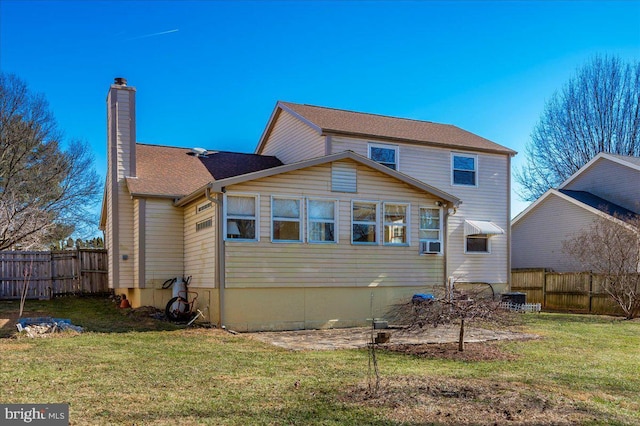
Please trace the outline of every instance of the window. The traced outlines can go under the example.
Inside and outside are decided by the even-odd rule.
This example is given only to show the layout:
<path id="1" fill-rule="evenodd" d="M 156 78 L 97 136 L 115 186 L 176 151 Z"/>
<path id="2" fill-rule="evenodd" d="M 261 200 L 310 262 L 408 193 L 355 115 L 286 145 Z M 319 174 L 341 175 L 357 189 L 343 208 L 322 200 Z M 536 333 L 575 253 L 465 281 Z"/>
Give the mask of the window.
<path id="1" fill-rule="evenodd" d="M 373 202 L 362 202 L 354 201 L 352 204 L 352 244 L 377 244 L 378 239 L 377 234 L 377 203 Z"/>
<path id="2" fill-rule="evenodd" d="M 477 186 L 477 156 L 473 155 L 456 154 L 452 154 L 452 182 L 454 185 Z"/>
<path id="3" fill-rule="evenodd" d="M 308 241 L 311 243 L 333 243 L 337 242 L 337 236 L 336 232 L 337 228 L 336 217 L 336 201 L 332 200 L 319 200 L 309 199 L 307 208 L 308 216 Z"/>
<path id="4" fill-rule="evenodd" d="M 272 241 L 291 242 L 302 242 L 301 212 L 301 199 L 280 198 L 272 197 Z"/>
<path id="5" fill-rule="evenodd" d="M 200 213 L 209 209 L 212 207 L 212 202 L 210 201 L 208 201 L 197 206 L 196 210 L 196 214 Z"/>
<path id="6" fill-rule="evenodd" d="M 258 241 L 258 222 L 257 220 L 258 196 L 250 195 L 246 196 L 234 195 L 225 195 L 225 235 L 227 240 Z"/>
<path id="7" fill-rule="evenodd" d="M 419 228 L 420 250 L 423 253 L 441 253 L 442 241 L 442 209 L 438 208 L 420 208 Z"/>
<path id="8" fill-rule="evenodd" d="M 209 218 L 202 221 L 196 223 L 196 232 L 198 232 L 204 229 L 212 227 L 212 218 Z"/>
<path id="9" fill-rule="evenodd" d="M 398 147 L 394 145 L 373 144 L 369 144 L 369 157 L 370 159 L 388 167 L 394 170 L 398 170 Z"/>
<path id="10" fill-rule="evenodd" d="M 404 204 L 396 204 L 384 203 L 384 245 L 408 245 L 408 205 Z"/>
<path id="11" fill-rule="evenodd" d="M 466 237 L 466 253 L 489 253 L 489 235 L 485 234 L 478 234 L 474 235 L 470 235 Z"/>

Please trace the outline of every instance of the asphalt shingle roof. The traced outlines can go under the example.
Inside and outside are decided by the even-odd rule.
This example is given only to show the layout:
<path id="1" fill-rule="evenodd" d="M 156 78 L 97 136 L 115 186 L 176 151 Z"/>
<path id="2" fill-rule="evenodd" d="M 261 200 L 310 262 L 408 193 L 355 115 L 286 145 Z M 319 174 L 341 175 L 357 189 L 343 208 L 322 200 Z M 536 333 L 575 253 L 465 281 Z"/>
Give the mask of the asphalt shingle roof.
<path id="1" fill-rule="evenodd" d="M 282 165 L 276 157 L 250 154 L 227 152 L 212 152 L 203 157 L 194 156 L 191 149 L 136 143 L 136 176 L 126 178 L 127 185 L 131 194 L 163 196 L 178 198 L 188 195 L 213 181 Z"/>
<path id="2" fill-rule="evenodd" d="M 229 152 L 216 152 L 200 158 L 200 160 L 215 180 L 219 180 L 283 165 L 283 164 L 276 156 L 267 156 L 252 154 Z"/>
<path id="3" fill-rule="evenodd" d="M 638 216 L 634 212 L 616 204 L 610 202 L 589 192 L 583 191 L 579 191 L 560 189 L 558 191 L 580 202 L 605 213 L 623 220 L 627 218 L 634 218 Z"/>
<path id="4" fill-rule="evenodd" d="M 465 149 L 470 149 L 515 155 L 515 151 L 453 125 L 364 113 L 309 105 L 284 102 L 279 102 L 279 105 L 301 116 L 327 133 L 400 140 Z"/>

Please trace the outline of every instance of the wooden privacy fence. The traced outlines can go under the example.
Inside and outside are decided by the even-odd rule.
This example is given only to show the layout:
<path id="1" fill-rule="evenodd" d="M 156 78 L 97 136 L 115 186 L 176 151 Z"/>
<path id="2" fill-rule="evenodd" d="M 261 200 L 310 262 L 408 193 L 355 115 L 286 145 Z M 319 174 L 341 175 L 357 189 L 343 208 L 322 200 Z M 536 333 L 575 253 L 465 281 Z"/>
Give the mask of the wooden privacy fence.
<path id="1" fill-rule="evenodd" d="M 602 286 L 604 280 L 602 276 L 588 272 L 578 273 L 562 273 L 552 272 L 545 269 L 513 269 L 511 275 L 511 291 L 526 293 L 526 303 L 541 303 L 543 309 L 547 310 L 601 314 L 623 314 L 622 310 L 604 290 Z"/>
<path id="2" fill-rule="evenodd" d="M 73 294 L 96 294 L 108 292 L 107 267 L 107 250 L 87 249 L 75 250 L 50 252 L 18 251 L 6 251 L 0 252 L 0 299 L 20 299 L 22 289 L 26 283 L 28 287 L 27 299 L 49 299 L 55 296 Z"/>

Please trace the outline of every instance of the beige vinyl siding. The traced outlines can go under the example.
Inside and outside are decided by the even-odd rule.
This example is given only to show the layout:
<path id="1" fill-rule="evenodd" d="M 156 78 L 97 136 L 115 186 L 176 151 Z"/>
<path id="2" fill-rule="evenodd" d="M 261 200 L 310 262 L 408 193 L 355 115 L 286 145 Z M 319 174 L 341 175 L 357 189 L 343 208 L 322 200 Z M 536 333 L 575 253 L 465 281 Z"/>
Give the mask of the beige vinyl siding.
<path id="1" fill-rule="evenodd" d="M 140 283 L 140 269 L 141 249 L 144 250 L 141 246 L 140 223 L 140 203 L 146 202 L 139 199 L 133 199 L 133 232 L 134 242 L 133 242 L 135 249 L 132 258 L 134 265 L 134 276 L 133 274 L 134 287 L 144 287 L 144 283 Z"/>
<path id="2" fill-rule="evenodd" d="M 512 227 L 512 268 L 550 268 L 559 272 L 573 271 L 577 267 L 562 250 L 562 242 L 574 234 L 588 228 L 598 216 L 555 195 L 551 194 Z"/>
<path id="3" fill-rule="evenodd" d="M 211 288 L 215 287 L 215 272 L 216 260 L 215 256 L 216 226 L 216 216 L 217 207 L 214 202 L 211 208 L 205 210 L 199 213 L 196 213 L 197 206 L 207 201 L 206 200 L 204 197 L 190 204 L 183 209 L 184 219 L 184 257 L 185 275 L 192 276 L 191 287 L 206 287 Z M 208 218 L 212 218 L 212 226 L 196 232 L 196 223 Z"/>
<path id="4" fill-rule="evenodd" d="M 285 164 L 288 164 L 325 155 L 325 138 L 321 136 L 309 126 L 294 117 L 286 111 L 282 111 L 279 116 L 275 124 L 270 136 L 261 153 L 261 154 L 275 156 Z"/>
<path id="5" fill-rule="evenodd" d="M 108 267 L 109 270 L 108 275 L 108 287 L 112 289 L 114 286 L 114 278 L 112 265 L 115 263 L 113 245 L 113 230 L 114 222 L 113 224 L 112 189 L 111 180 L 110 178 L 111 174 L 108 167 L 106 185 L 106 189 L 107 216 L 105 226 L 105 248 L 107 249 Z"/>
<path id="6" fill-rule="evenodd" d="M 399 151 L 399 171 L 460 198 L 463 202 L 454 216 L 450 216 L 448 231 L 449 247 L 447 252 L 449 269 L 448 273 L 461 281 L 472 282 L 507 283 L 509 279 L 508 252 L 508 234 L 510 225 L 508 193 L 510 174 L 508 156 L 447 149 L 403 143 L 398 143 Z M 490 238 L 491 254 L 465 254 L 464 219 L 492 221 L 506 231 L 505 235 L 497 235 Z M 453 152 L 477 155 L 478 187 L 471 187 L 453 185 L 451 179 L 451 157 Z M 334 137 L 332 141 L 332 153 L 350 150 L 364 156 L 368 156 L 368 143 L 375 140 Z"/>
<path id="7" fill-rule="evenodd" d="M 589 192 L 606 200 L 624 207 L 640 214 L 640 171 L 635 170 L 604 158 L 600 158 L 567 185 L 563 189 Z"/>
<path id="8" fill-rule="evenodd" d="M 260 242 L 226 242 L 226 284 L 227 288 L 314 287 L 430 286 L 444 283 L 444 257 L 435 255 L 419 255 L 418 232 L 419 206 L 434 206 L 434 198 L 365 166 L 357 165 L 358 181 L 358 193 L 331 192 L 331 163 L 227 187 L 227 195 L 236 192 L 260 194 Z M 271 243 L 271 195 L 303 197 L 316 197 L 338 200 L 338 244 Z M 410 247 L 351 245 L 351 200 L 399 202 L 410 202 Z M 306 239 L 306 214 L 303 214 L 303 225 Z M 382 226 L 380 213 L 377 226 L 379 233 Z"/>
<path id="9" fill-rule="evenodd" d="M 119 263 L 119 282 L 118 286 L 121 288 L 132 288 L 134 285 L 134 263 L 135 249 L 133 231 L 134 227 L 133 220 L 133 201 L 126 187 L 124 179 L 118 181 L 118 212 L 119 218 L 118 235 L 119 257 L 117 260 Z M 123 259 L 125 255 L 128 259 Z"/>
<path id="10" fill-rule="evenodd" d="M 146 200 L 145 260 L 146 287 L 156 287 L 169 278 L 183 275 L 184 268 L 183 261 L 184 246 L 183 239 L 183 215 L 181 209 L 174 207 L 171 200 L 150 198 Z"/>

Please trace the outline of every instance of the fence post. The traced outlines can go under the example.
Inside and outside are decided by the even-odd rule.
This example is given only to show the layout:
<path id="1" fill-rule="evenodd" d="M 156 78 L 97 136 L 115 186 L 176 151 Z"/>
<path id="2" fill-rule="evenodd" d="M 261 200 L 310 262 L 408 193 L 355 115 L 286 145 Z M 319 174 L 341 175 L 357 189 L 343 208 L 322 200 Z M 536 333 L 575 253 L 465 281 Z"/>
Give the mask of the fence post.
<path id="1" fill-rule="evenodd" d="M 542 282 L 543 286 L 542 291 L 543 298 L 543 302 L 542 307 L 545 308 L 546 308 L 546 303 L 547 293 L 546 295 L 547 289 L 547 270 L 545 267 L 543 270 L 543 278 Z"/>
<path id="2" fill-rule="evenodd" d="M 588 311 L 591 315 L 592 311 L 592 307 L 593 289 L 593 272 L 591 271 L 589 271 L 589 300 Z"/>

